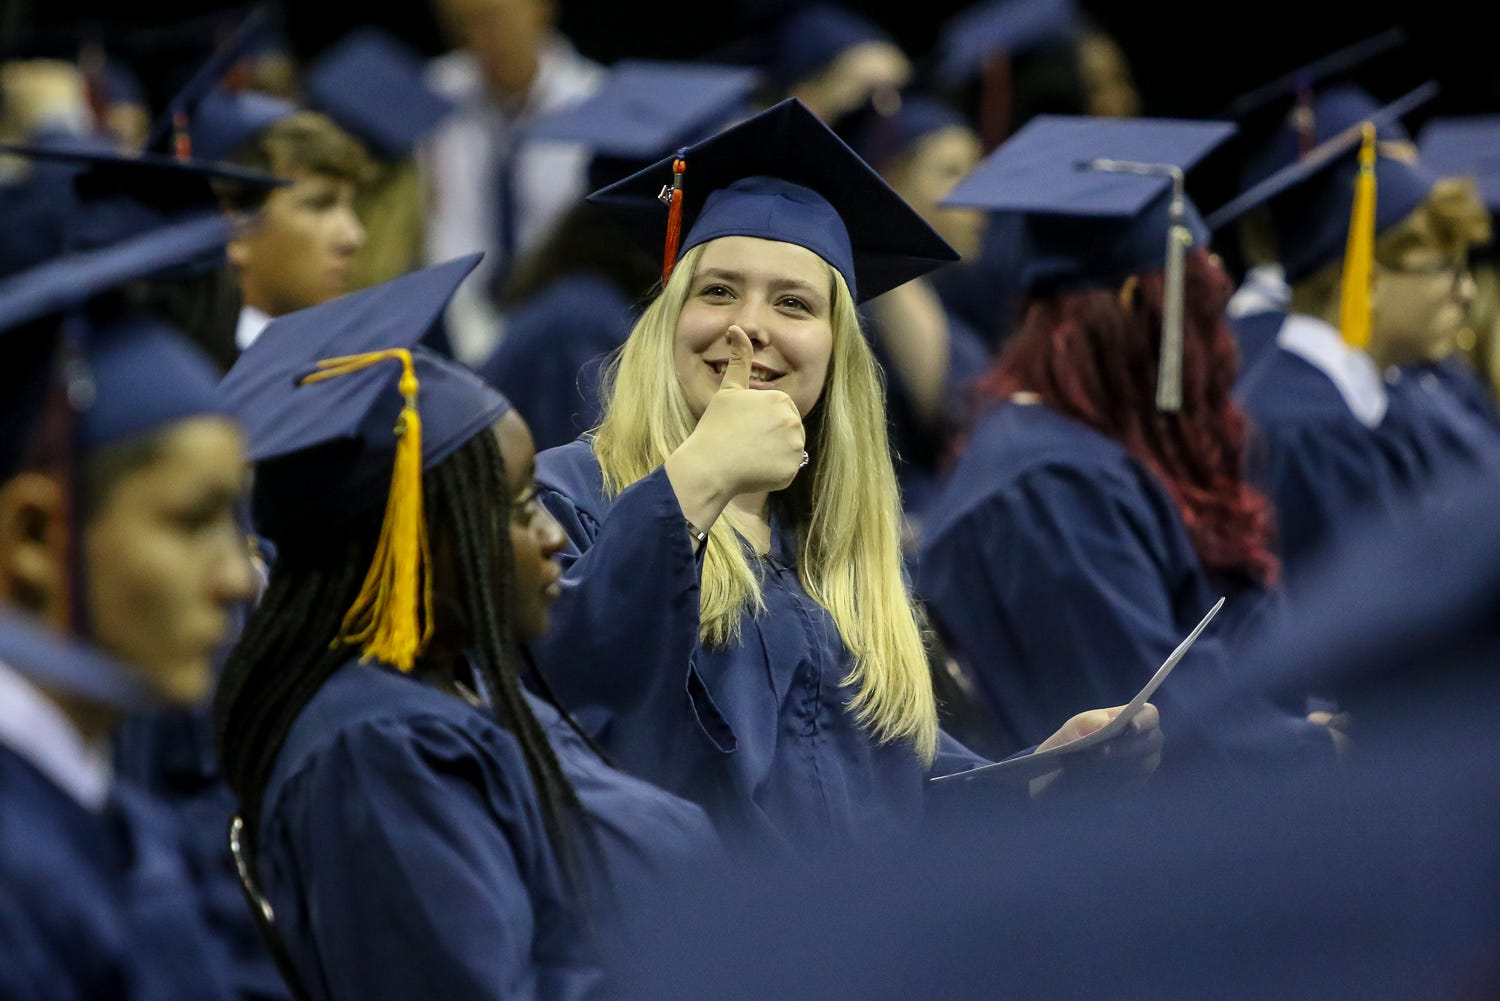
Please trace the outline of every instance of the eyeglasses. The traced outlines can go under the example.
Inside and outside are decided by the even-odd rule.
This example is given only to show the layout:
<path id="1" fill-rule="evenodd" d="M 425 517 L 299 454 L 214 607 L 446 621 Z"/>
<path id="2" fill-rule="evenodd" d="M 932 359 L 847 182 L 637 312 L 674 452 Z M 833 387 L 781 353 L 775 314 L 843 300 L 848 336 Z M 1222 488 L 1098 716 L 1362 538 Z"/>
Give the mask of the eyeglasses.
<path id="1" fill-rule="evenodd" d="M 1410 276 L 1415 278 L 1432 277 L 1443 275 L 1450 275 L 1452 280 L 1452 293 L 1458 295 L 1465 282 L 1471 278 L 1471 269 L 1467 256 L 1425 265 L 1393 264 L 1377 259 L 1375 263 L 1381 270 L 1394 274 Z"/>

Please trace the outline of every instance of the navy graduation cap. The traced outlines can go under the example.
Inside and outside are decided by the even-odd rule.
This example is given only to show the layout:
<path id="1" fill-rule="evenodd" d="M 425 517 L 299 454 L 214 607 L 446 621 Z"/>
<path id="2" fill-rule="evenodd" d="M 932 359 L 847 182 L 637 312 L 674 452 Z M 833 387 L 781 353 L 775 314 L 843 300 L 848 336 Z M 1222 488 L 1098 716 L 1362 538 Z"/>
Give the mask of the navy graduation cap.
<path id="1" fill-rule="evenodd" d="M 894 44 L 888 34 L 872 21 L 844 7 L 826 4 L 816 4 L 788 13 L 775 34 L 775 46 L 769 69 L 777 81 L 788 87 L 814 76 L 844 52 L 865 42 L 882 42 Z"/>
<path id="2" fill-rule="evenodd" d="M 417 345 L 439 320 L 451 296 L 483 256 L 475 253 L 274 320 L 229 371 L 220 388 L 248 432 L 250 458 L 258 464 L 252 495 L 252 517 L 259 532 L 274 542 L 310 535 L 355 513 L 385 506 L 381 543 L 359 596 L 347 614 L 341 636 L 346 644 L 360 646 L 363 654 L 409 671 L 431 632 L 430 556 L 422 507 L 422 475 L 511 409 L 509 402 L 468 369 Z"/>
<path id="3" fill-rule="evenodd" d="M 945 102 L 917 93 L 903 94 L 899 108 L 890 114 L 883 114 L 871 107 L 856 132 L 851 145 L 865 161 L 878 169 L 926 136 L 950 128 L 972 128 L 965 117 Z"/>
<path id="4" fill-rule="evenodd" d="M 159 152 L 171 151 L 183 158 L 194 155 L 215 160 L 223 155 L 192 151 L 189 123 L 193 120 L 202 102 L 220 87 L 221 82 L 240 59 L 255 48 L 272 30 L 269 5 L 260 5 L 250 10 L 231 33 L 202 64 L 180 91 L 170 98 L 162 114 L 153 122 L 147 138 L 146 149 Z M 210 131 L 210 142 L 215 137 Z"/>
<path id="5" fill-rule="evenodd" d="M 1467 177 L 1475 179 L 1485 205 L 1493 212 L 1500 210 L 1500 115 L 1488 115 L 1437 119 L 1429 121 L 1421 132 L 1419 144 L 1421 160 L 1424 166 L 1437 175 Z"/>
<path id="6" fill-rule="evenodd" d="M 1404 44 L 1407 37 L 1405 29 L 1394 27 L 1338 50 L 1237 97 L 1229 105 L 1225 115 L 1238 120 L 1275 106 L 1284 101 L 1292 101 L 1303 107 L 1309 105 L 1317 88 L 1364 65 L 1379 56 Z M 1313 123 L 1309 116 L 1304 127 L 1310 131 Z"/>
<path id="7" fill-rule="evenodd" d="M 932 77 L 937 85 L 948 88 L 955 87 L 981 74 L 987 61 L 998 53 L 1015 55 L 1068 36 L 1076 25 L 1079 13 L 1076 4 L 1068 0 L 993 0 L 962 11 L 944 24 L 933 57 Z"/>
<path id="8" fill-rule="evenodd" d="M 224 160 L 276 122 L 295 113 L 298 109 L 296 105 L 276 97 L 253 91 L 232 92 L 216 89 L 203 96 L 190 111 L 189 148 L 193 157 L 210 160 Z"/>
<path id="9" fill-rule="evenodd" d="M 135 672 L 75 638 L 54 632 L 0 605 L 0 662 L 50 692 L 67 694 L 93 704 L 128 711 L 150 708 L 157 702 L 148 686 Z"/>
<path id="10" fill-rule="evenodd" d="M 1266 206 L 1288 281 L 1297 282 L 1342 257 L 1344 262 L 1341 326 L 1345 341 L 1362 349 L 1369 340 L 1369 279 L 1376 236 L 1408 217 L 1429 195 L 1436 178 L 1417 163 L 1381 151 L 1383 136 L 1405 136 L 1404 130 L 1395 131 L 1401 117 L 1433 97 L 1437 85 L 1429 83 L 1345 126 L 1301 157 L 1254 184 L 1209 217 L 1208 225 L 1215 230 L 1260 206 Z"/>
<path id="11" fill-rule="evenodd" d="M 1180 409 L 1182 265 L 1186 248 L 1205 244 L 1209 233 L 1183 191 L 1185 173 L 1233 134 L 1236 126 L 1228 123 L 1145 119 L 1126 120 L 1062 116 L 1038 116 L 983 162 L 951 192 L 944 204 L 1024 214 L 1029 253 L 1022 284 L 1030 290 L 1053 293 L 1121 285 L 1129 276 L 1166 269 L 1167 288 L 1157 405 L 1167 411 Z"/>
<path id="12" fill-rule="evenodd" d="M 147 153 L 130 155 L 104 150 L 27 146 L 0 146 L 0 150 L 73 170 L 71 190 L 64 186 L 49 189 L 50 196 L 65 202 L 53 216 L 63 230 L 48 242 L 65 251 L 79 251 L 104 247 L 175 224 L 220 212 L 219 185 L 248 189 L 266 189 L 288 183 L 263 172 L 228 165 Z M 179 261 L 178 273 L 201 272 L 222 264 L 222 246 L 208 248 L 200 259 Z"/>
<path id="13" fill-rule="evenodd" d="M 663 282 L 685 250 L 720 237 L 736 235 L 786 242 L 810 249 L 840 273 L 857 302 L 863 302 L 959 257 L 866 163 L 798 101 L 791 99 L 588 196 L 589 200 L 613 212 L 651 249 L 665 247 Z"/>
<path id="14" fill-rule="evenodd" d="M 51 387 L 62 375 L 55 343 L 61 323 L 36 325 L 37 321 L 71 312 L 129 281 L 153 276 L 225 246 L 230 228 L 220 216 L 212 215 L 166 226 L 107 247 L 62 256 L 0 281 L 0 348 L 6 359 L 0 382 L 0 413 L 5 417 L 0 435 L 0 477 L 12 476 L 25 461 L 40 410 Z M 75 442 L 85 450 L 119 441 L 194 414 L 223 412 L 214 367 L 173 328 L 121 309 L 91 312 L 70 325 L 69 401 L 74 405 Z"/>
<path id="15" fill-rule="evenodd" d="M 453 102 L 431 89 L 425 81 L 420 57 L 392 36 L 371 26 L 353 32 L 317 60 L 304 76 L 304 88 L 311 103 L 385 159 L 396 160 L 408 157 L 419 142 L 454 108 Z"/>
<path id="16" fill-rule="evenodd" d="M 759 72 L 750 68 L 720 65 L 627 60 L 614 65 L 603 86 L 591 97 L 541 118 L 525 132 L 528 141 L 553 141 L 585 144 L 594 152 L 588 170 L 591 187 L 601 187 L 641 169 L 682 146 L 706 138 L 746 108 L 751 94 L 762 83 Z"/>

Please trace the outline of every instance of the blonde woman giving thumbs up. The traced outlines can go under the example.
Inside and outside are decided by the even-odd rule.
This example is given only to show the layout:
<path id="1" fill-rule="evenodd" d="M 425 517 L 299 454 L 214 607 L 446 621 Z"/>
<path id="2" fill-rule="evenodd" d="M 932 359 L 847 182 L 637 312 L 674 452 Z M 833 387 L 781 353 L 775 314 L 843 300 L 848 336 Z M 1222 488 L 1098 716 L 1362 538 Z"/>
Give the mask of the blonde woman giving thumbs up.
<path id="1" fill-rule="evenodd" d="M 570 537 L 552 631 L 532 647 L 542 674 L 618 765 L 703 805 L 728 839 L 798 844 L 845 843 L 909 830 L 921 816 L 926 777 L 974 765 L 978 760 L 941 732 L 918 623 L 901 570 L 898 496 L 890 457 L 880 376 L 855 314 L 855 304 L 955 258 L 950 248 L 858 158 L 800 105 L 790 100 L 680 154 L 671 209 L 654 204 L 659 189 L 673 186 L 674 163 L 660 163 L 591 196 L 659 241 L 666 226 L 668 277 L 607 372 L 602 422 L 593 434 L 538 457 L 541 498 Z"/>

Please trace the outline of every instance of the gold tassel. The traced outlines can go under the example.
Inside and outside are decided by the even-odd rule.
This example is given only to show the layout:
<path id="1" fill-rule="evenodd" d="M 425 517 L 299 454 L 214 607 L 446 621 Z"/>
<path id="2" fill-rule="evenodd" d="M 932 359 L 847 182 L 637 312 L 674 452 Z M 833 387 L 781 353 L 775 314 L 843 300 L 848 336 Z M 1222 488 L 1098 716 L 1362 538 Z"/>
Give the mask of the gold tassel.
<path id="1" fill-rule="evenodd" d="M 409 673 L 431 637 L 433 626 L 431 556 L 423 508 L 421 419 L 417 405 L 418 382 L 411 353 L 406 349 L 392 349 L 321 360 L 316 371 L 301 381 L 311 383 L 353 373 L 383 361 L 396 360 L 403 366 L 399 386 L 404 402 L 394 433 L 398 436 L 387 505 L 374 558 L 355 601 L 346 614 L 335 643 L 362 646 L 361 661 L 376 659 Z"/>
<path id="2" fill-rule="evenodd" d="M 1372 321 L 1371 280 L 1373 267 L 1376 221 L 1376 128 L 1367 121 L 1362 127 L 1362 137 L 1359 155 L 1359 170 L 1356 178 L 1341 288 L 1340 317 L 1341 334 L 1346 344 L 1364 351 L 1370 343 Z"/>

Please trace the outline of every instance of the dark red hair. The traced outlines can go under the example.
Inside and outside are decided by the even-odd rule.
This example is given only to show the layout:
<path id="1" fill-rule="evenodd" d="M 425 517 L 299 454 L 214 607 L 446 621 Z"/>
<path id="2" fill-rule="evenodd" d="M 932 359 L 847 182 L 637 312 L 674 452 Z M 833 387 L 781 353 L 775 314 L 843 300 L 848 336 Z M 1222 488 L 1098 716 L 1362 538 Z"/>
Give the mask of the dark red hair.
<path id="1" fill-rule="evenodd" d="M 1179 413 L 1159 413 L 1155 404 L 1164 278 L 1161 272 L 1145 275 L 1121 289 L 1096 289 L 1032 298 L 1026 305 L 1019 329 L 1007 344 L 993 369 L 976 384 L 980 403 L 1008 398 L 1016 392 L 1032 392 L 1052 407 L 1118 442 L 1158 478 L 1178 507 L 1197 555 L 1214 577 L 1248 577 L 1265 584 L 1274 583 L 1280 568 L 1271 547 L 1273 516 L 1270 501 L 1246 481 L 1244 471 L 1246 420 L 1231 396 L 1237 364 L 1237 348 L 1223 317 L 1231 286 L 1227 275 L 1203 250 L 1193 250 L 1185 261 L 1183 404 Z"/>

